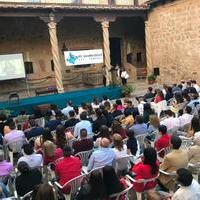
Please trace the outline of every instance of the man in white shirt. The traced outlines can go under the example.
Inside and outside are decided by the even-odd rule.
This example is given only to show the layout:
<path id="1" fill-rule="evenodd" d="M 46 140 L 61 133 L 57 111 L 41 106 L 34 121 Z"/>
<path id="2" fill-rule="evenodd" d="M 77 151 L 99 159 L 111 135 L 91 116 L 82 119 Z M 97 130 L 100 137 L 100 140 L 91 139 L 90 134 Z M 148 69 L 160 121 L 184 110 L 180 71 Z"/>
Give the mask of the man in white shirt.
<path id="1" fill-rule="evenodd" d="M 194 180 L 192 175 L 190 171 L 184 168 L 181 168 L 177 170 L 177 182 L 181 185 L 179 189 L 175 192 L 172 198 L 172 200 L 200 200 L 200 187 L 199 183 L 195 180 Z"/>
<path id="2" fill-rule="evenodd" d="M 138 107 L 138 109 L 139 115 L 143 115 L 144 111 L 144 104 L 146 104 L 146 103 L 142 97 L 140 97 L 138 101 L 139 101 L 139 103 L 137 107 Z"/>
<path id="3" fill-rule="evenodd" d="M 63 108 L 61 112 L 66 116 L 69 117 L 69 112 L 72 110 L 74 110 L 73 106 L 72 108 L 72 103 L 73 102 L 69 101 L 68 100 L 67 105 L 64 109 Z"/>
<path id="4" fill-rule="evenodd" d="M 161 125 L 165 125 L 167 128 L 167 130 L 170 130 L 176 127 L 179 127 L 179 121 L 177 117 L 176 119 L 173 115 L 175 114 L 170 110 L 167 110 L 166 112 L 167 116 L 168 117 L 160 122 Z"/>
<path id="5" fill-rule="evenodd" d="M 178 117 L 180 127 L 182 127 L 187 124 L 191 123 L 191 121 L 193 117 L 192 113 L 191 115 L 192 109 L 192 108 L 188 106 L 185 108 L 185 112 L 182 116 Z"/>
<path id="6" fill-rule="evenodd" d="M 34 168 L 43 166 L 43 159 L 41 154 L 38 154 L 34 153 L 34 151 L 31 145 L 32 144 L 26 143 L 28 144 L 24 144 L 22 148 L 23 150 L 23 156 L 19 158 L 18 163 L 22 161 L 26 162 L 29 166 L 29 167 Z"/>
<path id="7" fill-rule="evenodd" d="M 193 86 L 196 90 L 198 94 L 200 92 L 200 88 L 198 84 L 197 85 L 196 80 L 192 80 L 191 82 L 192 84 L 192 88 Z"/>
<path id="8" fill-rule="evenodd" d="M 80 138 L 80 133 L 81 129 L 86 129 L 87 131 L 87 138 L 91 138 L 93 137 L 92 126 L 91 122 L 87 120 L 87 114 L 86 112 L 82 112 L 80 115 L 80 117 L 81 121 L 76 124 L 74 130 L 74 136 Z"/>

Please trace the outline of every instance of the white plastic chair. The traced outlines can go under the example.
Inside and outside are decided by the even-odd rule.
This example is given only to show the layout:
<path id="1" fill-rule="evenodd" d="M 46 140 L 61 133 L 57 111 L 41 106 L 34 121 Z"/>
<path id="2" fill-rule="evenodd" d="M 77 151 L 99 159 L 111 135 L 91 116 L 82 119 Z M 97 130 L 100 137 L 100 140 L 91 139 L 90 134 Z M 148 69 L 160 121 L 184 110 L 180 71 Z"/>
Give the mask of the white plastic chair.
<path id="1" fill-rule="evenodd" d="M 120 171 L 129 171 L 127 170 L 131 167 L 130 162 L 131 161 L 135 160 L 133 159 L 135 158 L 131 155 L 127 155 L 127 156 L 120 158 L 116 159 L 115 162 L 115 169 L 116 173 Z"/>
<path id="2" fill-rule="evenodd" d="M 22 147 L 24 143 L 25 145 L 26 141 L 25 139 L 19 139 L 15 141 L 10 142 L 12 143 L 7 143 L 6 146 L 6 156 L 7 154 L 9 158 L 11 163 L 14 164 L 14 160 L 13 155 L 15 153 L 21 153 Z"/>
<path id="3" fill-rule="evenodd" d="M 125 176 L 132 182 L 135 183 L 143 183 L 144 185 L 144 189 L 145 187 L 145 185 L 149 182 L 155 182 L 158 177 L 159 177 L 159 172 L 158 175 L 155 177 L 148 179 L 142 179 L 136 180 L 130 176 L 128 175 Z M 142 200 L 142 193 L 136 192 L 137 198 L 137 200 Z"/>
<path id="4" fill-rule="evenodd" d="M 192 139 L 182 139 L 181 147 L 179 148 L 183 149 L 187 149 L 193 145 L 194 143 Z"/>
<path id="5" fill-rule="evenodd" d="M 126 139 L 123 139 L 123 145 L 127 145 L 127 142 L 128 138 L 124 138 Z"/>
<path id="6" fill-rule="evenodd" d="M 144 134 L 136 136 L 136 140 L 138 141 L 140 148 L 140 149 L 144 149 L 145 145 L 145 140 L 148 135 L 149 134 Z"/>
<path id="7" fill-rule="evenodd" d="M 188 167 L 189 169 L 193 175 L 197 175 L 198 176 L 194 178 L 200 183 L 200 162 L 199 162 L 195 164 L 189 163 L 188 162 Z"/>
<path id="8" fill-rule="evenodd" d="M 23 196 L 18 198 L 21 200 L 30 199 L 33 199 L 31 198 L 32 196 L 33 191 L 31 191 L 27 193 Z"/>
<path id="9" fill-rule="evenodd" d="M 90 157 L 93 151 L 93 148 L 92 150 L 79 152 L 80 153 L 75 154 L 76 157 L 79 157 L 82 163 L 82 166 L 87 166 L 89 161 L 89 157 Z"/>
<path id="10" fill-rule="evenodd" d="M 55 185 L 56 189 L 61 190 L 62 190 L 68 185 L 69 185 L 71 189 L 70 190 L 70 194 L 68 195 L 64 194 L 65 199 L 70 200 L 72 196 L 76 194 L 81 186 L 82 179 L 83 180 L 86 176 L 85 174 L 74 178 L 67 182 L 62 186 L 57 182 L 55 182 Z"/>
<path id="11" fill-rule="evenodd" d="M 170 152 L 171 150 L 170 145 L 169 147 L 163 148 L 157 152 L 157 157 L 160 162 L 163 162 L 164 158 L 164 156 Z M 163 158 L 158 155 L 162 152 L 164 152 L 164 154 Z"/>
<path id="12" fill-rule="evenodd" d="M 108 197 L 111 199 L 120 200 L 122 196 L 123 196 L 125 200 L 129 200 L 129 191 L 132 189 L 133 185 L 129 183 L 131 182 L 126 181 L 126 183 L 128 186 L 129 187 L 125 189 L 121 192 L 113 194 Z"/>

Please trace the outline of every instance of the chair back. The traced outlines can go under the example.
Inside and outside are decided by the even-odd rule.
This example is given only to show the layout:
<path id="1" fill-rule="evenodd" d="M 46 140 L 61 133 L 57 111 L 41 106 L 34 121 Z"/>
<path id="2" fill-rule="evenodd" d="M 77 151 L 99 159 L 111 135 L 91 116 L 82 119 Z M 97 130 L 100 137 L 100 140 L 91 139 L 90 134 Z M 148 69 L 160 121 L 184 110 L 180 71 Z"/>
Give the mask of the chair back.
<path id="1" fill-rule="evenodd" d="M 79 152 L 80 153 L 75 154 L 76 157 L 79 157 L 82 163 L 82 166 L 87 166 L 89 161 L 89 157 L 90 157 L 93 151 L 93 149 L 91 149 L 91 150 Z"/>
<path id="2" fill-rule="evenodd" d="M 136 136 L 136 139 L 139 143 L 140 149 L 143 149 L 145 144 L 145 138 L 149 135 L 147 134 L 144 134 Z"/>
<path id="3" fill-rule="evenodd" d="M 128 171 L 131 166 L 130 161 L 132 160 L 133 162 L 134 158 L 131 154 L 130 156 L 128 155 L 125 157 L 119 158 L 115 160 L 115 169 L 116 173 L 120 171 Z"/>
<path id="4" fill-rule="evenodd" d="M 31 191 L 27 193 L 23 196 L 18 198 L 21 200 L 30 199 L 33 199 L 31 198 L 32 196 L 33 191 Z"/>
<path id="5" fill-rule="evenodd" d="M 168 132 L 167 130 L 168 134 L 176 134 L 179 128 L 180 127 L 177 126 L 173 127 L 173 128 L 168 130 Z"/>
<path id="6" fill-rule="evenodd" d="M 182 139 L 181 148 L 182 149 L 186 149 L 190 147 L 194 144 L 193 140 L 189 139 Z"/>
<path id="7" fill-rule="evenodd" d="M 163 111 L 165 111 L 169 109 L 167 105 L 167 101 L 165 100 L 162 101 L 156 104 L 155 109 L 156 112 L 158 116 L 159 118 L 161 113 Z"/>
<path id="8" fill-rule="evenodd" d="M 86 177 L 85 173 L 84 175 L 81 175 L 72 179 L 66 183 L 64 184 L 62 188 L 65 188 L 65 186 L 69 185 L 71 189 L 70 190 L 70 194 L 72 195 L 76 194 L 81 186 L 82 180 Z"/>
<path id="9" fill-rule="evenodd" d="M 124 199 L 123 197 L 124 200 L 129 200 L 129 192 L 132 188 L 133 187 L 132 184 L 129 184 L 128 188 L 125 189 L 121 192 L 110 195 L 109 198 L 111 199 L 115 198 L 115 200 L 120 200 L 123 195 Z"/>
<path id="10" fill-rule="evenodd" d="M 10 143 L 6 144 L 9 149 L 12 150 L 13 153 L 20 153 L 23 145 L 24 143 L 25 145 L 26 141 L 25 139 L 18 139 L 20 140 L 13 141 Z"/>
<path id="11" fill-rule="evenodd" d="M 114 118 L 115 120 L 119 120 L 123 118 L 124 117 L 123 113 L 122 115 L 119 115 Z"/>
<path id="12" fill-rule="evenodd" d="M 39 118 L 35 119 L 35 121 L 36 125 L 40 127 L 44 127 L 45 125 L 45 121 L 44 117 Z"/>
<path id="13" fill-rule="evenodd" d="M 170 152 L 171 150 L 170 146 L 167 147 L 162 149 L 157 152 L 158 154 L 162 152 L 164 152 L 164 156 Z"/>
<path id="14" fill-rule="evenodd" d="M 123 139 L 123 145 L 127 145 L 127 142 L 128 138 L 124 138 L 126 139 Z"/>

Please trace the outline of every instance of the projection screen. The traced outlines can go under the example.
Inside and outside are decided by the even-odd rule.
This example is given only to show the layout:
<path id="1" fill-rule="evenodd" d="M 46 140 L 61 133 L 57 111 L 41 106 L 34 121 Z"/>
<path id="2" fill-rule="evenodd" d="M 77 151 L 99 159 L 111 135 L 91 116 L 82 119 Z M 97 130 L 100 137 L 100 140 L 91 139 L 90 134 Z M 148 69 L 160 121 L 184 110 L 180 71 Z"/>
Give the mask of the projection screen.
<path id="1" fill-rule="evenodd" d="M 26 74 L 25 73 L 25 69 L 24 65 L 23 56 L 22 54 L 8 54 L 6 55 L 0 55 L 0 81 L 3 80 L 8 80 L 12 79 L 25 78 Z"/>

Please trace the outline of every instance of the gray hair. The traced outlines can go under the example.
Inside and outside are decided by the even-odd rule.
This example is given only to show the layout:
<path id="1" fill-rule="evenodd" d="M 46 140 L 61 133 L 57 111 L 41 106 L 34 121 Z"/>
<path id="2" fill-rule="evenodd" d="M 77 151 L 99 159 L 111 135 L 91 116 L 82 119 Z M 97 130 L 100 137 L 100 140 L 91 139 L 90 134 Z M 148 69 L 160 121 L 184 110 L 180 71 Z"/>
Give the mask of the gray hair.
<path id="1" fill-rule="evenodd" d="M 3 161 L 4 159 L 4 151 L 2 150 L 0 150 L 0 161 Z"/>

